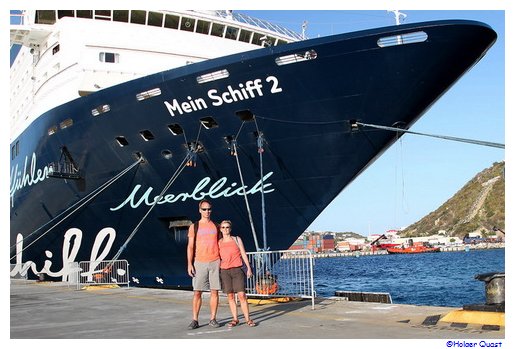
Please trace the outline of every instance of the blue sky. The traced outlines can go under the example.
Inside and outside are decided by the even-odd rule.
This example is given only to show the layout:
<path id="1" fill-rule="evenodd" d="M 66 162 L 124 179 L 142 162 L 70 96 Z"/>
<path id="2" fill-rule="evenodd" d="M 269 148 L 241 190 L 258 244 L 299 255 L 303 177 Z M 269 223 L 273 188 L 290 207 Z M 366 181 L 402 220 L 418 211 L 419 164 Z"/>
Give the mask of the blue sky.
<path id="1" fill-rule="evenodd" d="M 461 188 L 479 172 L 497 162 L 505 160 L 505 150 L 414 135 L 405 135 L 388 150 L 338 196 L 310 226 L 309 230 L 352 231 L 366 236 L 408 226 L 436 209 Z M 430 20 L 451 19 L 473 19 L 490 25 L 498 34 L 497 41 L 484 58 L 457 82 L 410 130 L 422 133 L 445 135 L 505 144 L 505 11 L 420 11 L 400 10 L 407 15 L 403 23 L 412 23 Z M 268 20 L 300 32 L 303 21 L 308 20 L 307 36 L 311 38 L 370 28 L 395 24 L 394 14 L 384 11 L 240 11 L 252 16 Z"/>

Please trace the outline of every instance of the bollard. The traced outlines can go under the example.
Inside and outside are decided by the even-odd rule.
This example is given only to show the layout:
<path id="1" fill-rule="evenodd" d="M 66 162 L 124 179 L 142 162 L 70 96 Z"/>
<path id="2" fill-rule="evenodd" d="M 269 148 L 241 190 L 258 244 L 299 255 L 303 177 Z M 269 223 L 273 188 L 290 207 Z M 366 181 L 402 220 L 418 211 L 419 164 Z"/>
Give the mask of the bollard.
<path id="1" fill-rule="evenodd" d="M 501 304 L 505 303 L 505 273 L 494 272 L 494 273 L 479 274 L 475 276 L 475 279 L 485 282 L 486 304 L 489 305 L 497 304 Z"/>

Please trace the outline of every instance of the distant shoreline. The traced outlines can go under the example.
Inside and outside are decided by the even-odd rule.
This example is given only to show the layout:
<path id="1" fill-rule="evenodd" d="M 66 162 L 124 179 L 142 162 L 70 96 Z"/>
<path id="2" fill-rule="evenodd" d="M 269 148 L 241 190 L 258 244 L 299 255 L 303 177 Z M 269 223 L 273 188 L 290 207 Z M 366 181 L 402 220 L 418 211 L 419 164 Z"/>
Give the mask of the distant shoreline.
<path id="1" fill-rule="evenodd" d="M 373 251 L 359 251 L 337 252 L 325 252 L 313 253 L 313 258 L 323 258 L 346 257 L 357 257 L 375 255 L 388 255 L 388 252 L 385 250 L 379 250 Z M 440 248 L 442 252 L 458 252 L 470 250 L 497 249 L 505 248 L 505 242 L 501 242 L 499 243 L 480 243 L 472 245 L 446 246 Z"/>

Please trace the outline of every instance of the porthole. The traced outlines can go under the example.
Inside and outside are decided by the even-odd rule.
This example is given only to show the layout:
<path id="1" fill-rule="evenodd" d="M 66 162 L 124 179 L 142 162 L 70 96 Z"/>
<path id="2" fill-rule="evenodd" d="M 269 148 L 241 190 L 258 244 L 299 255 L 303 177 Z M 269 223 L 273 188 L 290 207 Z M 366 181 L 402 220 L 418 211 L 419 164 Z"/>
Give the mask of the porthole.
<path id="1" fill-rule="evenodd" d="M 183 130 L 181 126 L 178 124 L 171 124 L 167 126 L 169 127 L 168 128 L 173 135 L 178 135 L 183 134 Z"/>
<path id="2" fill-rule="evenodd" d="M 63 129 L 67 128 L 73 125 L 73 120 L 70 118 L 69 118 L 65 120 L 60 123 L 60 128 Z"/>
<path id="3" fill-rule="evenodd" d="M 166 149 L 161 151 L 161 156 L 162 154 L 163 158 L 167 159 L 171 159 L 172 157 L 172 152 L 170 150 Z"/>
<path id="4" fill-rule="evenodd" d="M 120 147 L 124 147 L 128 145 L 129 144 L 126 138 L 122 136 L 117 136 L 119 137 L 115 137 L 115 139 Z"/>
<path id="5" fill-rule="evenodd" d="M 48 135 L 52 135 L 56 133 L 58 131 L 58 127 L 57 126 L 53 126 L 49 128 L 48 131 Z"/>
<path id="6" fill-rule="evenodd" d="M 144 131 L 140 131 L 140 134 L 145 141 L 149 141 L 154 139 L 155 138 L 151 131 L 147 130 L 142 130 Z"/>
<path id="7" fill-rule="evenodd" d="M 215 128 L 219 126 L 218 125 L 216 121 L 211 117 L 203 117 L 205 118 L 201 118 L 200 121 L 203 127 L 207 129 Z"/>

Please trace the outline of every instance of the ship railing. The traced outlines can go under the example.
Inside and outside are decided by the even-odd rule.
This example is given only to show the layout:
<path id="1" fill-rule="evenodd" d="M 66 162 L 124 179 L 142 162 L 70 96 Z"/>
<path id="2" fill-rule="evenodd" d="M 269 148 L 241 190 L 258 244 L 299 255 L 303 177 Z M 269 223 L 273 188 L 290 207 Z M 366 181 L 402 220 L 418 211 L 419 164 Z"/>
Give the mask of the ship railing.
<path id="1" fill-rule="evenodd" d="M 313 267 L 314 263 L 314 259 L 310 250 L 281 250 L 279 251 L 270 251 L 246 252 L 254 275 L 246 280 L 246 292 L 248 297 L 267 298 L 292 298 L 311 299 L 313 310 L 316 293 L 314 287 Z"/>
<path id="2" fill-rule="evenodd" d="M 129 288 L 129 264 L 127 260 L 104 260 L 102 261 L 81 261 L 79 263 L 78 288 L 81 288 L 85 286 L 98 285 L 125 285 Z"/>

